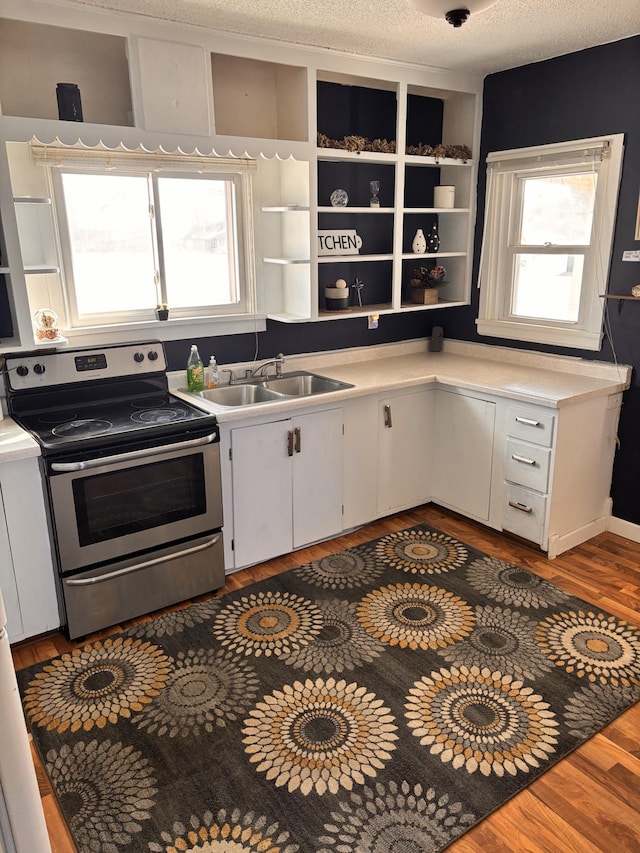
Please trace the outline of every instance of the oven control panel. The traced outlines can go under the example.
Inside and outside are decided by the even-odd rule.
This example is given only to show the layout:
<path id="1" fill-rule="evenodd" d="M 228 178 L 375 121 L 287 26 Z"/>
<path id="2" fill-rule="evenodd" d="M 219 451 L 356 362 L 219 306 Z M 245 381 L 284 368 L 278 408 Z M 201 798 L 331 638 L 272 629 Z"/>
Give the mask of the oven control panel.
<path id="1" fill-rule="evenodd" d="M 162 372 L 166 372 L 167 366 L 163 344 L 159 340 L 132 344 L 114 345 L 103 347 L 20 353 L 6 356 L 7 376 L 11 390 L 17 391 L 51 387 L 101 379 L 114 379 Z"/>

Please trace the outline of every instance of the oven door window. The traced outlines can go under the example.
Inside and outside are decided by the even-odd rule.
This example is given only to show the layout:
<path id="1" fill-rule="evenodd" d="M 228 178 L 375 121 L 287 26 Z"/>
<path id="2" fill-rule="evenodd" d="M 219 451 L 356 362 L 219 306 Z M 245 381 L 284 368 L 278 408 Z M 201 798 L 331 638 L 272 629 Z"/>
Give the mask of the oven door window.
<path id="1" fill-rule="evenodd" d="M 73 493 L 80 546 L 85 546 L 121 537 L 204 514 L 206 510 L 204 459 L 203 454 L 197 453 L 169 459 L 79 478 L 73 481 Z"/>

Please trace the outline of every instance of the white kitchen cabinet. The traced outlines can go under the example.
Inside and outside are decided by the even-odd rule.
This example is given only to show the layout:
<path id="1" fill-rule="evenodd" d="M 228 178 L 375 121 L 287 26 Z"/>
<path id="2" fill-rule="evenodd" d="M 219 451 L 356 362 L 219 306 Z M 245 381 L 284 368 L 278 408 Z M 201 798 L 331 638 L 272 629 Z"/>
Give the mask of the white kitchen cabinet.
<path id="1" fill-rule="evenodd" d="M 45 507 L 44 491 L 37 457 L 0 463 L 0 489 L 4 514 L 0 522 L 0 556 L 3 564 L 0 570 L 0 582 L 7 611 L 9 636 L 12 642 L 24 639 L 58 628 L 60 623 L 53 563 Z M 6 525 L 8 534 L 6 542 L 2 528 Z"/>
<path id="2" fill-rule="evenodd" d="M 398 511 L 431 500 L 432 492 L 432 449 L 433 445 L 434 389 L 428 389 L 386 396 L 378 400 L 378 457 L 377 512 L 379 516 Z"/>
<path id="3" fill-rule="evenodd" d="M 344 454 L 343 458 L 344 474 L 343 500 L 344 508 L 343 522 L 346 530 L 354 528 L 368 523 L 377 516 L 378 444 L 378 400 L 376 394 L 348 401 L 344 408 Z"/>
<path id="4" fill-rule="evenodd" d="M 494 446 L 494 431 L 496 406 L 494 402 L 463 394 L 438 389 L 435 393 L 434 417 L 433 470 L 433 501 L 468 516 L 484 521 L 489 520 Z"/>
<path id="5" fill-rule="evenodd" d="M 212 96 L 209 57 L 201 46 L 144 38 L 132 37 L 128 42 L 132 84 L 133 107 L 137 126 L 150 130 L 177 133 L 183 132 L 207 136 L 211 133 L 211 110 Z"/>
<path id="6" fill-rule="evenodd" d="M 0 491 L 0 591 L 2 595 L 7 616 L 7 627 L 10 642 L 19 637 L 23 634 L 22 618 L 20 604 L 15 576 L 8 531 L 4 511 L 4 505 Z"/>
<path id="7" fill-rule="evenodd" d="M 236 569 L 256 563 L 339 533 L 342 529 L 342 409 L 331 409 L 297 415 L 291 418 L 232 428 L 230 434 L 232 485 L 234 561 Z"/>

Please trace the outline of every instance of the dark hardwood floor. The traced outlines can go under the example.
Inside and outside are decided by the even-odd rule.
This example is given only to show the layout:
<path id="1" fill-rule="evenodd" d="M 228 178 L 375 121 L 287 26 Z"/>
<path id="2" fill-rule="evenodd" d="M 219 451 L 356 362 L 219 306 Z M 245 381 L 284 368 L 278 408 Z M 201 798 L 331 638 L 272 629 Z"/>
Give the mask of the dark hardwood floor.
<path id="1" fill-rule="evenodd" d="M 450 846 L 451 853 L 597 853 L 640 853 L 640 702 L 548 771 L 519 794 Z M 526 567 L 569 592 L 636 625 L 640 625 L 640 545 L 606 532 L 551 561 L 538 550 L 432 505 L 390 517 L 349 534 L 230 575 L 219 595 L 326 555 L 416 523 L 427 523 L 480 549 L 486 553 Z M 38 760 L 34 754 L 45 812 L 54 853 L 74 853 L 75 849 Z M 21 644 L 13 649 L 17 670 L 81 645 L 68 642 L 60 633 Z M 149 617 L 93 635 L 89 640 L 95 640 Z"/>

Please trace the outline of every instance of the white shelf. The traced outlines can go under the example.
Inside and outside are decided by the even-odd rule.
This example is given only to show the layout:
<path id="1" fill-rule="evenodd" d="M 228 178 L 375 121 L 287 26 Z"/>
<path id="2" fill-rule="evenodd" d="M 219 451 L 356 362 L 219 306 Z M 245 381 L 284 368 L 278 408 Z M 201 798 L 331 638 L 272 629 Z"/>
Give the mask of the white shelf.
<path id="1" fill-rule="evenodd" d="M 449 252 L 439 251 L 435 253 L 424 253 L 420 254 L 412 253 L 403 253 L 401 257 L 403 259 L 413 259 L 418 260 L 421 258 L 433 258 L 431 259 L 449 257 L 467 257 L 467 252 Z"/>
<path id="2" fill-rule="evenodd" d="M 386 163 L 394 165 L 398 163 L 398 155 L 381 152 L 371 152 L 367 151 L 357 152 L 352 152 L 340 149 L 322 148 L 317 148 L 317 158 L 321 161 L 328 161 L 333 160 L 351 162 Z"/>
<path id="3" fill-rule="evenodd" d="M 51 198 L 45 197 L 34 197 L 23 196 L 19 197 L 14 197 L 13 201 L 16 204 L 51 204 Z"/>
<path id="4" fill-rule="evenodd" d="M 309 212 L 310 209 L 309 206 L 295 205 L 283 205 L 281 206 L 263 206 L 261 209 L 262 212 L 278 212 L 276 213 L 285 212 Z"/>
<path id="5" fill-rule="evenodd" d="M 386 207 L 348 207 L 319 206 L 317 209 L 319 213 L 329 213 L 346 214 L 350 213 L 361 214 L 376 214 L 380 213 L 387 214 L 394 214 L 394 208 Z"/>
<path id="6" fill-rule="evenodd" d="M 0 274 L 10 274 L 10 268 L 6 266 L 0 266 Z"/>
<path id="7" fill-rule="evenodd" d="M 372 255 L 340 255 L 318 256 L 318 263 L 349 263 L 366 261 L 367 262 L 390 261 L 394 258 L 393 254 L 376 254 Z"/>
<path id="8" fill-rule="evenodd" d="M 460 214 L 469 213 L 469 208 L 443 208 L 426 207 L 422 208 L 404 208 L 403 210 L 404 214 Z"/>
<path id="9" fill-rule="evenodd" d="M 60 272 L 60 268 L 56 266 L 49 266 L 31 265 L 24 267 L 24 274 L 27 275 L 53 274 L 57 274 Z"/>
<path id="10" fill-rule="evenodd" d="M 452 158 L 437 158 L 429 156 L 413 155 L 406 155 L 404 159 L 405 165 L 417 166 L 434 167 L 438 168 L 446 166 L 469 168 L 474 165 L 474 160 L 470 159 L 466 161 Z"/>
<path id="11" fill-rule="evenodd" d="M 285 258 L 280 258 L 266 257 L 262 259 L 266 263 L 281 265 L 288 265 L 309 264 L 311 259 L 307 258 L 303 259 Z"/>

